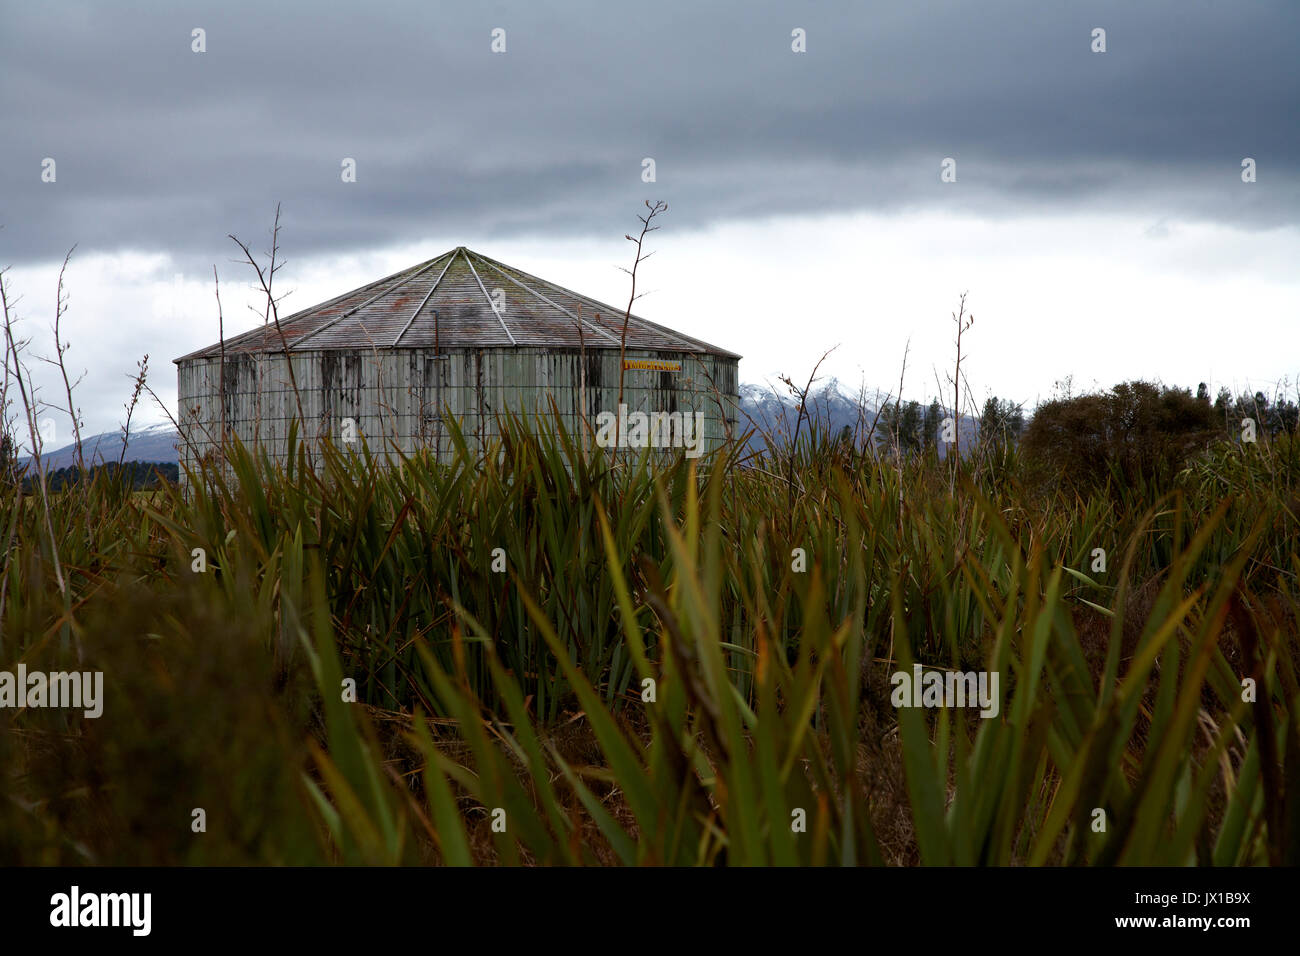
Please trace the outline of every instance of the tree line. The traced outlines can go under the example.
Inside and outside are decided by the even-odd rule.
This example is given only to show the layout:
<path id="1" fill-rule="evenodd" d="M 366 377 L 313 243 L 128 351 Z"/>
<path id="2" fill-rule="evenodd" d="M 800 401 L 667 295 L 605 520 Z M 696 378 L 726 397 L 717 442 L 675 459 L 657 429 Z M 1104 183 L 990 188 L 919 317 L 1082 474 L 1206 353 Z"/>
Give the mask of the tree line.
<path id="1" fill-rule="evenodd" d="M 1204 382 L 1195 390 L 1143 381 L 1129 381 L 1105 391 L 1057 397 L 1042 403 L 1027 417 L 1022 405 L 990 395 L 978 419 L 977 448 L 1013 449 L 1023 454 L 1027 465 L 1054 479 L 1064 478 L 1075 484 L 1098 484 L 1113 476 L 1130 483 L 1142 480 L 1167 481 L 1197 452 L 1221 441 L 1243 444 L 1273 441 L 1294 436 L 1300 424 L 1300 405 L 1280 393 L 1271 397 L 1261 391 L 1234 394 L 1222 387 L 1213 401 Z M 952 439 L 943 433 L 956 427 L 949 410 L 936 399 L 925 405 L 915 401 L 900 401 L 881 407 L 875 435 L 876 448 L 909 455 L 935 453 Z"/>
<path id="2" fill-rule="evenodd" d="M 97 475 L 120 476 L 133 490 L 147 490 L 159 487 L 163 483 L 179 483 L 179 466 L 175 463 L 129 461 L 124 463 L 110 462 L 92 465 L 83 469 L 76 465 L 47 470 L 45 474 L 45 485 L 48 490 L 57 491 L 86 482 L 94 481 Z M 38 476 L 29 462 L 20 462 L 16 454 L 15 444 L 10 436 L 0 436 L 0 481 L 11 484 L 21 480 L 25 494 L 35 490 Z"/>

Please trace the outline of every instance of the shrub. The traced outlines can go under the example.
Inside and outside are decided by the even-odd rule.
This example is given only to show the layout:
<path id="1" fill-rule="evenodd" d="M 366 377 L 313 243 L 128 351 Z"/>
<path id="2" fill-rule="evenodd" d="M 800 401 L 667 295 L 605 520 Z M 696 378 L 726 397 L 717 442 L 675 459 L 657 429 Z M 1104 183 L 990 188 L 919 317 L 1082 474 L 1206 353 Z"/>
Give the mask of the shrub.
<path id="1" fill-rule="evenodd" d="M 1186 463 L 1191 455 L 1204 448 L 1216 432 L 1217 419 L 1209 402 L 1192 395 L 1188 390 L 1139 381 L 1118 384 L 1111 391 L 1049 401 L 1037 409 L 1024 435 L 1023 446 L 1030 463 L 1038 469 L 1041 477 L 1066 483 L 1077 490 L 1100 487 L 1112 476 L 1126 485 L 1166 484 Z"/>

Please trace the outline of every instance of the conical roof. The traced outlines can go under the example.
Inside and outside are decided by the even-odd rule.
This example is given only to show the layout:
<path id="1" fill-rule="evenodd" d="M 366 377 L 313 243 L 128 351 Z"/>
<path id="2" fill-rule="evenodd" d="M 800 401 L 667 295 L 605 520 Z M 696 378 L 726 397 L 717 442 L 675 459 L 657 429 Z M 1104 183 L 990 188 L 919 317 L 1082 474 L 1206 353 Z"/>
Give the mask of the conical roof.
<path id="1" fill-rule="evenodd" d="M 437 257 L 280 320 L 280 334 L 272 323 L 225 341 L 226 354 L 261 351 L 282 352 L 281 332 L 290 351 L 345 350 L 380 348 L 435 348 L 442 350 L 491 347 L 620 348 L 624 309 L 604 304 L 460 246 Z M 702 353 L 737 359 L 741 356 L 632 315 L 627 330 L 627 348 Z M 220 342 L 175 360 L 215 357 L 221 352 Z"/>

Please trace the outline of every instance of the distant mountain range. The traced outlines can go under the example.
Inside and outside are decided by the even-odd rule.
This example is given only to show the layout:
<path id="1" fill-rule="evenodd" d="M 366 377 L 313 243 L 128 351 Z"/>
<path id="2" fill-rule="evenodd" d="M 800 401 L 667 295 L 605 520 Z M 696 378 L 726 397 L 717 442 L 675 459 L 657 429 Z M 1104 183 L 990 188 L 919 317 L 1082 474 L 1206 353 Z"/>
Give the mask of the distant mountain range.
<path id="1" fill-rule="evenodd" d="M 837 434 L 846 427 L 861 440 L 865 439 L 877 417 L 881 405 L 893 405 L 886 395 L 862 394 L 861 390 L 848 388 L 833 377 L 823 383 L 814 385 L 807 396 L 802 431 L 807 433 L 811 422 L 821 429 Z M 740 427 L 742 431 L 753 427 L 757 431 L 748 441 L 752 449 L 759 450 L 766 446 L 761 432 L 766 432 L 779 439 L 792 437 L 799 419 L 799 401 L 782 382 L 767 385 L 742 384 L 739 389 L 741 410 Z M 978 433 L 978 421 L 962 415 L 959 426 L 959 436 L 964 447 L 970 447 Z M 875 435 L 879 435 L 884 425 L 878 425 Z M 806 383 L 795 383 L 801 387 Z"/>
<path id="2" fill-rule="evenodd" d="M 798 401 L 782 383 L 772 385 L 742 384 L 739 389 L 740 406 L 739 427 L 742 432 L 757 428 L 749 443 L 754 451 L 765 447 L 762 431 L 778 438 L 792 435 L 798 420 Z M 808 397 L 802 431 L 808 431 L 810 421 L 834 434 L 846 427 L 865 436 L 877 414 L 875 396 L 862 397 L 833 378 L 813 387 Z M 178 463 L 178 433 L 169 422 L 132 430 L 124 460 L 151 463 Z M 122 450 L 121 430 L 84 437 L 83 444 L 86 464 L 117 462 Z M 46 453 L 42 457 L 47 469 L 51 471 L 77 464 L 75 443 Z M 977 422 L 963 416 L 960 427 L 962 443 L 968 446 L 978 433 Z"/>
<path id="3" fill-rule="evenodd" d="M 124 460 L 148 463 L 178 463 L 177 443 L 178 434 L 170 422 L 133 429 L 130 435 Z M 122 455 L 123 433 L 119 430 L 83 437 L 82 443 L 84 460 L 87 465 L 117 462 Z M 56 450 L 42 452 L 42 462 L 48 472 L 77 465 L 77 445 L 73 443 Z"/>
<path id="4" fill-rule="evenodd" d="M 815 424 L 819 428 L 836 434 L 846 427 L 865 436 L 877 415 L 877 404 L 869 397 L 861 397 L 852 393 L 834 378 L 809 390 L 803 423 L 799 426 L 799 400 L 783 382 L 775 381 L 770 385 L 742 384 L 739 389 L 741 410 L 740 427 L 742 431 L 752 427 L 757 430 L 748 443 L 756 450 L 765 447 L 764 432 L 775 438 L 787 440 L 793 436 L 797 425 L 804 434 Z"/>

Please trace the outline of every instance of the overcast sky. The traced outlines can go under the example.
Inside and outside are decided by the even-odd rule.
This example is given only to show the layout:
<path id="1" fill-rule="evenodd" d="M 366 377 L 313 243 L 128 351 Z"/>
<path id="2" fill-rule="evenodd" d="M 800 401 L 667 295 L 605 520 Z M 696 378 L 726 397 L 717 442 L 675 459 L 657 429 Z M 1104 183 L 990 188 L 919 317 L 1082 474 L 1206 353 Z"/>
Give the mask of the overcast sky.
<path id="1" fill-rule="evenodd" d="M 249 271 L 227 233 L 265 250 L 276 202 L 281 202 L 287 314 L 462 244 L 605 301 L 625 305 L 632 230 L 646 198 L 669 202 L 643 273 L 638 314 L 742 354 L 741 381 L 760 382 L 781 371 L 802 380 L 825 350 L 838 345 L 823 370 L 853 384 L 893 390 L 910 340 L 905 394 L 927 400 L 951 363 L 952 311 L 963 290 L 977 319 L 967 342 L 971 390 L 1033 403 L 1067 375 L 1083 388 L 1143 376 L 1173 384 L 1268 388 L 1300 372 L 1300 5 L 1291 0 L 1034 0 L 1030 2 L 605 2 L 64 4 L 6 4 L 0 33 L 0 254 L 41 395 L 56 402 L 57 377 L 37 357 L 50 354 L 57 267 L 74 242 L 64 332 L 72 373 L 87 372 L 76 397 L 91 432 L 117 428 L 137 361 L 148 352 L 152 387 L 174 412 L 175 357 L 217 340 L 212 265 L 220 272 L 227 336 L 255 326 Z M 654 159 L 656 182 L 643 182 L 643 159 Z M 343 160 L 355 160 L 356 182 L 343 182 Z M 940 177 L 947 158 L 955 160 L 956 182 Z M 139 421 L 160 421 L 162 411 L 146 405 Z M 1255 182 L 1243 182 L 1244 159 L 1254 159 Z M 505 52 L 493 52 L 495 28 L 504 30 Z"/>

